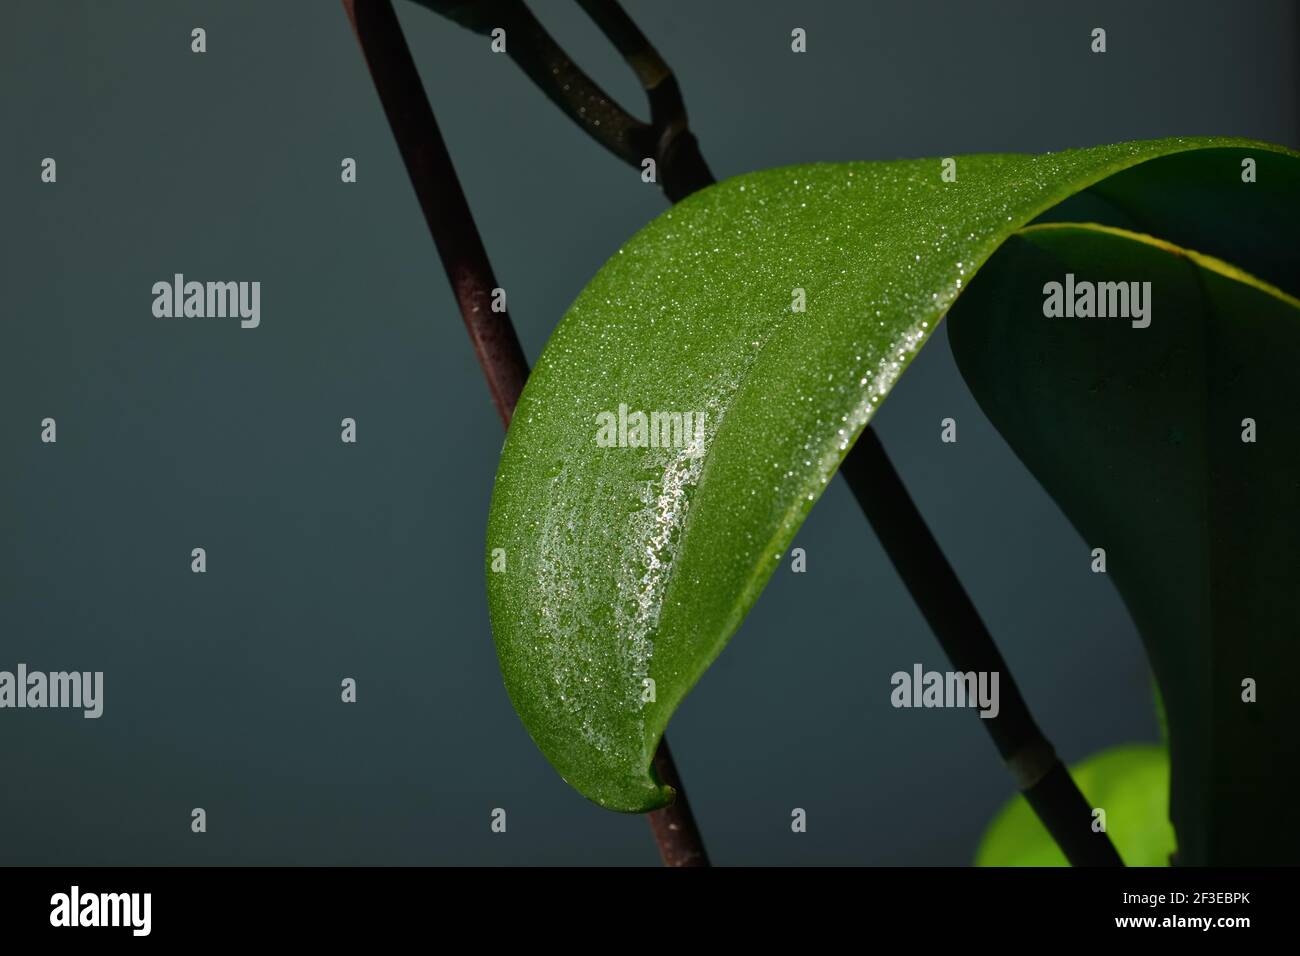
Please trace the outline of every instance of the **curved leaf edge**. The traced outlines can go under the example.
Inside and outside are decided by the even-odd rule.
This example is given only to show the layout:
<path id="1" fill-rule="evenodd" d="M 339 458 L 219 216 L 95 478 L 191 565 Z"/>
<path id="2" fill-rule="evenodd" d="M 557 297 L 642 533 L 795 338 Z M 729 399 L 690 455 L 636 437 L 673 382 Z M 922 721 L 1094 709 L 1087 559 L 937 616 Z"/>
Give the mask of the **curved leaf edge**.
<path id="1" fill-rule="evenodd" d="M 1220 258 L 1202 253 L 1148 234 L 1094 222 L 1053 222 L 1030 224 L 1016 231 L 1012 236 L 1020 236 L 1036 233 L 1080 231 L 1105 234 L 1113 237 L 1143 244 L 1186 260 L 1203 269 L 1219 274 L 1225 278 L 1251 287 L 1262 293 L 1269 295 L 1295 308 L 1300 309 L 1300 299 L 1238 266 Z"/>

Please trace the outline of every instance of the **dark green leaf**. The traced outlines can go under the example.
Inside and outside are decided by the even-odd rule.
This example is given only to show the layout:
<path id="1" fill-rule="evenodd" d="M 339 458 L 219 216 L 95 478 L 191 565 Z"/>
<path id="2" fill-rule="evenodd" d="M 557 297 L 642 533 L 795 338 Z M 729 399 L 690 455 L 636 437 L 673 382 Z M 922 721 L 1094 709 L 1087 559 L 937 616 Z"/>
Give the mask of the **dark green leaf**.
<path id="1" fill-rule="evenodd" d="M 1300 593 L 1294 582 L 1300 559 L 1300 424 L 1292 377 L 1300 351 L 1300 302 L 1223 262 L 1136 234 L 1090 225 L 1033 226 L 1011 238 L 951 313 L 949 335 L 960 368 L 985 413 L 1093 547 L 1106 548 L 1108 568 L 1143 637 L 1164 705 L 1174 777 L 1172 809 L 1183 864 L 1293 864 L 1300 859 L 1300 828 L 1290 821 L 1294 800 L 1289 784 L 1300 761 L 1293 676 L 1300 671 Z M 1137 329 L 1124 319 L 1043 317 L 1044 285 L 1070 275 L 1076 283 L 1142 279 L 1151 283 L 1151 325 Z M 1246 679 L 1257 681 L 1257 701 L 1243 701 Z M 1243 442 L 1245 418 L 1254 420 L 1257 441 Z M 1099 707 L 1110 689 L 1097 688 Z"/>

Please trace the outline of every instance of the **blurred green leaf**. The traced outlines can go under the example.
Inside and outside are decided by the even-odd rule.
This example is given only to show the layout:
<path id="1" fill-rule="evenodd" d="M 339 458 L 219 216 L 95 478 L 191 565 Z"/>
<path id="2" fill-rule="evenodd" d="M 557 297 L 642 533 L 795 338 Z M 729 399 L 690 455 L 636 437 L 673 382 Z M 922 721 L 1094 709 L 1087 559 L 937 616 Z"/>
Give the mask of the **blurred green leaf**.
<path id="1" fill-rule="evenodd" d="M 1148 745 L 1126 745 L 1105 750 L 1070 768 L 1071 775 L 1092 807 L 1105 810 L 1107 832 L 1127 866 L 1168 866 L 1175 844 L 1173 828 L 1168 818 L 1169 758 L 1163 747 Z M 1017 794 L 997 815 L 982 840 L 974 862 L 979 866 L 1068 866 L 1068 862 L 1023 796 Z"/>

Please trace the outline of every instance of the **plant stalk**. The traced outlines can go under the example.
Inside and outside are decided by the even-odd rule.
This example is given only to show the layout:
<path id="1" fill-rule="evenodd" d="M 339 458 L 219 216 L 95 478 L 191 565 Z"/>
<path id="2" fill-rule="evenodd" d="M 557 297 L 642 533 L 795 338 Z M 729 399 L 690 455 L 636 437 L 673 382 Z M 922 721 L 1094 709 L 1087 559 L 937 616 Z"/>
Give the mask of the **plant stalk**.
<path id="1" fill-rule="evenodd" d="M 451 285 L 499 416 L 507 427 L 528 373 L 528 365 L 508 313 L 491 311 L 491 299 L 497 284 L 485 249 L 394 10 L 389 0 L 343 0 L 422 210 Z"/>
<path id="2" fill-rule="evenodd" d="M 667 807 L 647 814 L 664 865 L 668 867 L 708 867 L 710 863 L 697 825 L 665 735 L 660 741 L 654 760 L 655 771 L 661 782 L 674 788 L 677 794 L 674 802 Z"/>
<path id="3" fill-rule="evenodd" d="M 464 320 L 499 416 L 507 428 L 530 369 L 507 311 L 493 312 L 490 307 L 496 281 L 478 230 L 390 0 L 342 0 L 363 54 Z M 665 736 L 661 741 L 653 763 L 661 780 L 678 791 L 673 805 L 648 815 L 665 866 L 708 866 L 708 858 Z"/>
<path id="4" fill-rule="evenodd" d="M 876 433 L 868 426 L 851 449 L 840 470 L 898 572 L 952 664 L 958 671 L 999 673 L 999 713 L 981 721 L 1029 804 L 1073 866 L 1123 866 L 1122 861 L 1106 833 L 1092 831 L 1092 809 L 1037 725 L 1005 661 L 962 584 L 937 543 L 887 455 Z"/>

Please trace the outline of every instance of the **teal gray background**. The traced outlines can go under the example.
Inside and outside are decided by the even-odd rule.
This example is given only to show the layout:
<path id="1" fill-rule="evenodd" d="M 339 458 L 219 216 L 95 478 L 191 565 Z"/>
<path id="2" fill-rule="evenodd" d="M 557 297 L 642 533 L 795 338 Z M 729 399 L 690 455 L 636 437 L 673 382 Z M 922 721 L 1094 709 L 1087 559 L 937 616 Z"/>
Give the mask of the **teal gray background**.
<path id="1" fill-rule="evenodd" d="M 0 349 L 0 668 L 104 670 L 105 715 L 96 722 L 69 711 L 0 711 L 0 862 L 18 864 L 653 864 L 658 858 L 645 821 L 601 811 L 562 783 L 527 737 L 499 680 L 485 606 L 482 536 L 502 433 L 344 11 L 336 2 L 12 2 L 0 38 L 0 258 L 4 289 Z M 785 163 L 1052 149 L 1179 134 L 1234 134 L 1298 146 L 1295 3 L 630 2 L 626 7 L 677 71 L 704 154 L 719 177 Z M 710 850 L 718 864 L 964 864 L 1012 786 L 978 720 L 970 712 L 891 709 L 889 675 L 916 662 L 943 670 L 946 662 L 843 484 L 835 482 L 799 534 L 809 573 L 779 572 L 739 633 L 672 722 L 671 739 Z M 1004 651 L 1043 727 L 1071 762 L 1114 743 L 1156 739 L 1148 673 L 1136 634 L 1108 578 L 1089 573 L 1088 549 L 975 407 L 939 334 L 876 418 L 884 442 Z M 530 359 L 585 282 L 628 236 L 666 206 L 661 194 L 586 138 L 483 39 L 404 1 L 397 8 Z M 156 320 L 149 287 L 177 271 L 193 278 L 262 281 L 262 327 L 244 331 L 235 320 Z M 631 74 L 573 2 L 546 0 L 532 7 L 579 62 L 624 103 L 642 108 Z M 960 443 L 940 445 L 938 421 L 957 418 Z M 358 445 L 338 441 L 342 417 L 358 419 Z M 339 183 L 343 156 L 358 159 L 359 183 Z M 1092 27 L 1107 28 L 1108 53 L 1088 52 Z M 789 53 L 793 26 L 808 30 L 808 54 Z M 58 184 L 39 183 L 44 156 L 58 159 Z M 808 810 L 808 833 L 789 832 L 791 807 Z M 508 834 L 489 833 L 492 808 L 508 810 Z M 208 574 L 190 573 L 190 550 L 207 548 Z M 41 444 L 39 422 L 57 418 L 59 443 Z M 339 702 L 342 677 L 358 680 L 357 704 Z M 207 809 L 208 833 L 190 832 L 190 808 Z M 208 53 L 190 53 L 192 27 L 207 29 Z"/>

